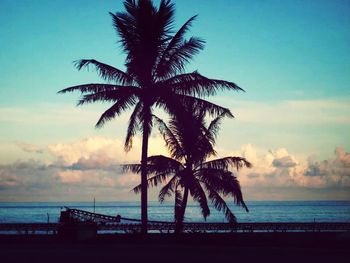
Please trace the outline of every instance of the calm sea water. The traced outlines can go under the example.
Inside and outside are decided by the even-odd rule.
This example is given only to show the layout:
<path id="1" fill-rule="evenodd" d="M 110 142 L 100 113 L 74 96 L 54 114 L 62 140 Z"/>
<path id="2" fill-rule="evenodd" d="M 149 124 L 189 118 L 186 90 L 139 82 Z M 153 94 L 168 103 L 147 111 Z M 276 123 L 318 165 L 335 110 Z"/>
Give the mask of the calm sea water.
<path id="1" fill-rule="evenodd" d="M 247 203 L 250 210 L 249 213 L 238 207 L 234 206 L 231 207 L 239 222 L 338 222 L 350 222 L 350 201 L 252 201 Z M 10 203 L 0 202 L 0 223 L 29 222 L 47 222 L 49 217 L 49 222 L 57 222 L 61 211 L 64 206 L 90 211 L 93 211 L 93 202 L 42 202 Z M 140 206 L 139 202 L 96 202 L 95 212 L 110 215 L 115 215 L 119 214 L 123 217 L 136 218 L 140 219 Z M 173 221 L 173 203 L 168 203 L 160 204 L 157 202 L 149 202 L 149 206 L 148 211 L 150 220 Z M 190 203 L 187 208 L 186 213 L 186 221 L 191 222 L 204 222 L 198 206 L 194 203 Z M 207 218 L 207 222 L 226 222 L 223 213 L 217 211 L 211 207 L 211 215 Z"/>

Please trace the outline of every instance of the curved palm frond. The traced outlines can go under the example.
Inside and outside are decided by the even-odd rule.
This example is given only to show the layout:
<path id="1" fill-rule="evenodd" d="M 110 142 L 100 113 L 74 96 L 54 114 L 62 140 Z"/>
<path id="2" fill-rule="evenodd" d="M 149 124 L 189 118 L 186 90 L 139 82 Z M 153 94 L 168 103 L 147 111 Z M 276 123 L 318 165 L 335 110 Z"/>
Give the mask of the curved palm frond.
<path id="1" fill-rule="evenodd" d="M 183 165 L 179 162 L 166 156 L 159 155 L 157 156 L 151 156 L 147 158 L 147 168 L 148 174 L 149 176 L 153 174 L 159 174 L 164 172 L 170 174 L 174 174 L 180 172 L 184 169 Z M 141 165 L 139 164 L 126 164 L 122 165 L 122 172 L 124 173 L 129 172 L 136 173 L 140 173 L 141 171 Z"/>
<path id="2" fill-rule="evenodd" d="M 141 172 L 141 164 L 123 164 L 122 166 L 121 164 L 122 170 L 122 172 L 125 173 L 129 172 L 136 173 L 136 174 Z"/>
<path id="3" fill-rule="evenodd" d="M 183 72 L 187 63 L 197 54 L 204 48 L 204 40 L 196 37 L 191 37 L 190 39 L 186 40 L 178 47 L 174 50 L 170 56 L 162 66 L 161 69 L 163 71 L 159 72 L 162 78 L 165 78 L 173 76 L 178 73 Z"/>
<path id="4" fill-rule="evenodd" d="M 205 187 L 208 193 L 208 196 L 215 208 L 219 211 L 223 211 L 227 220 L 230 222 L 228 223 L 236 223 L 237 221 L 235 216 L 227 205 L 225 201 L 210 185 L 206 184 L 204 184 Z"/>
<path id="5" fill-rule="evenodd" d="M 147 187 L 154 187 L 161 183 L 167 182 L 166 181 L 167 177 L 171 175 L 170 174 L 166 172 L 164 172 L 155 175 L 147 179 Z M 138 185 L 131 190 L 136 194 L 140 193 L 141 191 L 141 184 Z"/>
<path id="6" fill-rule="evenodd" d="M 173 30 L 174 21 L 175 5 L 168 0 L 161 0 L 157 13 L 156 17 L 155 28 L 159 31 L 155 32 L 159 37 L 159 38 L 162 42 L 162 43 L 168 40 Z"/>
<path id="7" fill-rule="evenodd" d="M 168 75 L 164 68 L 164 64 L 165 65 L 176 48 L 182 43 L 184 35 L 185 35 L 192 23 L 196 18 L 198 16 L 194 16 L 187 20 L 183 25 L 171 39 L 170 41 L 164 50 L 156 66 L 155 75 L 160 79 L 167 76 Z"/>
<path id="8" fill-rule="evenodd" d="M 124 149 L 127 153 L 132 148 L 133 138 L 136 134 L 137 130 L 141 129 L 140 128 L 140 115 L 142 108 L 142 102 L 139 101 L 136 105 L 130 117 L 128 125 L 127 133 L 124 145 Z"/>
<path id="9" fill-rule="evenodd" d="M 177 75 L 173 77 L 162 82 L 164 86 L 165 86 L 173 90 L 175 93 L 185 95 L 197 95 L 201 97 L 212 96 L 210 95 L 215 95 L 218 90 L 223 90 L 227 89 L 237 91 L 245 91 L 237 85 L 235 83 L 223 80 L 211 79 L 203 76 L 196 71 L 193 72 Z"/>
<path id="10" fill-rule="evenodd" d="M 134 97 L 132 93 L 128 96 L 120 97 L 117 102 L 104 112 L 100 117 L 97 123 L 96 122 L 96 127 L 99 128 L 103 126 L 106 122 L 111 120 L 117 115 L 119 116 L 122 112 L 128 109 L 133 106 L 136 102 L 135 95 Z"/>
<path id="11" fill-rule="evenodd" d="M 208 139 L 210 143 L 214 145 L 219 131 L 219 127 L 221 123 L 221 120 L 226 116 L 230 117 L 230 115 L 227 115 L 229 114 L 225 112 L 223 113 L 215 118 L 215 119 L 211 121 L 207 129 L 206 129 L 204 137 Z"/>
<path id="12" fill-rule="evenodd" d="M 201 208 L 201 212 L 205 220 L 210 214 L 210 211 L 205 193 L 199 182 L 199 181 L 194 178 L 190 179 L 188 177 L 187 181 L 189 182 L 188 188 L 189 186 L 190 193 L 193 198 L 194 201 L 198 202 Z"/>
<path id="13" fill-rule="evenodd" d="M 179 177 L 176 173 L 176 175 L 172 177 L 169 181 L 160 191 L 158 197 L 160 203 L 163 203 L 165 199 L 166 196 L 170 197 L 175 190 L 176 187 L 179 181 Z"/>
<path id="14" fill-rule="evenodd" d="M 164 139 L 171 156 L 176 159 L 181 159 L 184 155 L 184 154 L 183 150 L 176 137 L 172 131 L 166 124 L 164 121 L 159 118 L 155 116 L 153 116 L 155 122 L 159 129 L 159 131 L 162 135 Z"/>
<path id="15" fill-rule="evenodd" d="M 147 158 L 148 163 L 151 167 L 155 167 L 160 171 L 176 172 L 180 171 L 184 169 L 183 165 L 178 161 L 174 159 L 161 155 L 154 155 L 156 156 L 151 156 Z"/>
<path id="16" fill-rule="evenodd" d="M 114 27 L 118 33 L 120 37 L 120 41 L 122 45 L 123 50 L 127 55 L 126 64 L 130 60 L 130 56 L 136 51 L 135 48 L 135 33 L 132 31 L 135 31 L 136 27 L 136 23 L 135 18 L 136 14 L 127 16 L 127 14 L 125 13 L 118 12 L 114 14 L 110 12 L 109 14 L 112 16 L 113 24 Z M 124 6 L 129 13 L 131 8 L 130 7 L 128 11 L 127 5 Z M 136 9 L 135 14 L 137 11 Z"/>
<path id="17" fill-rule="evenodd" d="M 223 157 L 225 158 L 216 159 L 211 161 L 205 162 L 202 165 L 203 168 L 216 169 L 228 170 L 229 167 L 232 166 L 236 168 L 236 170 L 238 170 L 243 167 L 251 168 L 252 166 L 252 164 L 242 157 Z"/>
<path id="18" fill-rule="evenodd" d="M 90 83 L 92 84 L 87 84 L 74 86 L 63 89 L 57 92 L 62 94 L 70 92 L 79 91 L 82 93 L 93 93 L 110 92 L 118 90 L 125 88 L 131 88 L 136 89 L 139 87 L 133 86 L 123 86 L 110 84 L 106 84 Z"/>
<path id="19" fill-rule="evenodd" d="M 224 196 L 233 196 L 235 205 L 242 206 L 247 212 L 249 211 L 243 199 L 243 195 L 242 194 L 240 185 L 237 179 L 231 172 L 219 169 L 206 169 L 204 168 L 197 171 L 196 176 L 199 181 L 211 187 L 211 189 L 218 193 L 222 194 Z"/>
<path id="20" fill-rule="evenodd" d="M 85 67 L 89 68 L 89 65 L 94 65 L 99 74 L 101 78 L 105 79 L 107 81 L 114 81 L 117 83 L 131 85 L 129 84 L 134 84 L 135 82 L 131 76 L 121 70 L 107 64 L 98 61 L 93 59 L 82 59 L 74 62 L 75 65 L 78 70 L 80 70 Z"/>
<path id="21" fill-rule="evenodd" d="M 97 102 L 97 101 L 102 102 L 115 102 L 119 100 L 120 99 L 124 99 L 128 97 L 133 97 L 133 99 L 135 99 L 140 96 L 140 92 L 139 90 L 132 87 L 126 86 L 122 86 L 122 88 L 117 88 L 117 87 L 113 90 L 102 91 L 98 92 L 93 92 L 86 94 L 84 94 L 77 104 L 77 106 L 79 106 L 85 104 Z"/>
<path id="22" fill-rule="evenodd" d="M 176 96 L 172 96 L 179 101 L 184 107 L 187 107 L 187 105 L 193 105 L 194 108 L 201 109 L 208 113 L 212 116 L 216 116 L 224 114 L 227 116 L 233 117 L 233 116 L 229 109 L 223 107 L 208 101 L 195 97 L 183 95 L 174 95 Z"/>
<path id="23" fill-rule="evenodd" d="M 185 108 L 189 107 L 189 105 L 193 105 L 194 109 L 203 110 L 211 116 L 217 116 L 223 114 L 227 116 L 233 117 L 233 116 L 229 109 L 226 108 L 205 100 L 200 98 L 184 95 L 174 94 L 170 92 L 162 94 L 164 95 L 156 99 L 155 106 L 161 108 L 171 115 L 175 116 Z"/>

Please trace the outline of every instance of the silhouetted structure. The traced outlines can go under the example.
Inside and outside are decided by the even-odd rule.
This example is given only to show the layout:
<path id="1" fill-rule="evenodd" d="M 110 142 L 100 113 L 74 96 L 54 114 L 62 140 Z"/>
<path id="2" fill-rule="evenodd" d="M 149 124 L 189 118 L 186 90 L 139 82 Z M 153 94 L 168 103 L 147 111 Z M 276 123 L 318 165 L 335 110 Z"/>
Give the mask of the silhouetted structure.
<path id="1" fill-rule="evenodd" d="M 112 84 L 85 84 L 67 88 L 60 91 L 62 93 L 80 91 L 83 96 L 78 105 L 100 101 L 106 101 L 114 104 L 102 114 L 96 125 L 100 128 L 106 122 L 128 109 L 134 108 L 129 122 L 125 145 L 125 150 L 129 150 L 132 146 L 132 139 L 138 130 L 142 131 L 141 182 L 141 209 L 143 232 L 147 232 L 147 163 L 148 141 L 152 126 L 152 112 L 153 106 L 159 107 L 172 114 L 185 102 L 194 104 L 198 107 L 207 108 L 211 114 L 220 114 L 228 110 L 202 99 L 198 99 L 192 96 L 203 96 L 214 95 L 218 90 L 227 89 L 238 91 L 242 89 L 232 82 L 207 78 L 201 75 L 197 71 L 190 73 L 184 73 L 185 66 L 204 46 L 204 41 L 196 36 L 185 40 L 185 35 L 196 16 L 191 17 L 174 35 L 174 4 L 167 0 L 161 0 L 158 8 L 154 6 L 151 0 L 124 0 L 125 12 L 111 13 L 115 28 L 120 38 L 120 42 L 126 55 L 125 65 L 127 70 L 124 71 L 92 59 L 85 59 L 77 61 L 76 65 L 79 70 L 90 65 L 94 65 L 102 78 Z"/>

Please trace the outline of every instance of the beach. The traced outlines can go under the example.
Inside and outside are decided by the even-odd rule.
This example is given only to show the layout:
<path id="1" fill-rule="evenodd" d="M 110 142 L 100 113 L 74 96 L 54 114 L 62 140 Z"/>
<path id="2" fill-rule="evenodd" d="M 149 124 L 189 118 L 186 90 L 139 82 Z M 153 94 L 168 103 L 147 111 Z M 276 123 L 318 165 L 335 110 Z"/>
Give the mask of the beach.
<path id="1" fill-rule="evenodd" d="M 40 235 L 35 236 L 15 235 L 8 236 L 4 235 L 0 236 L 0 244 L 1 248 L 0 257 L 3 262 L 215 262 L 219 261 L 226 262 L 240 261 L 245 262 L 268 260 L 272 262 L 339 262 L 349 257 L 350 234 L 346 232 L 340 233 L 246 233 L 224 234 L 187 234 L 178 236 L 161 234 L 137 235 L 98 235 L 95 239 L 86 241 L 62 240 L 55 236 Z"/>

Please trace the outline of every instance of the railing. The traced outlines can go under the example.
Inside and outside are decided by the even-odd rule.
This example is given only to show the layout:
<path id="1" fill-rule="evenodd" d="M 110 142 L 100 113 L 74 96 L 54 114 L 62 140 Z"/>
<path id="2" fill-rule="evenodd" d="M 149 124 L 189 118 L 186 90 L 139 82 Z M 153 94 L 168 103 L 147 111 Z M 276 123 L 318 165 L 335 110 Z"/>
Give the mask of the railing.
<path id="1" fill-rule="evenodd" d="M 58 224 L 56 223 L 0 223 L 0 234 L 3 233 L 9 233 L 13 232 L 17 234 L 36 234 L 40 233 L 45 234 L 56 234 L 57 232 Z"/>
<path id="2" fill-rule="evenodd" d="M 212 233 L 221 232 L 343 232 L 350 231 L 350 223 L 346 222 L 322 223 L 273 223 L 267 222 L 265 223 L 238 223 L 234 225 L 226 223 L 184 223 L 184 231 L 188 233 L 195 232 L 214 232 Z M 17 234 L 55 234 L 60 224 L 56 223 L 0 223 L 0 233 L 9 232 L 11 231 Z M 141 231 L 141 224 L 135 223 L 99 223 L 97 226 L 98 231 L 107 231 L 131 233 L 136 233 Z M 163 223 L 148 223 L 148 231 L 158 231 L 162 233 L 166 232 L 170 233 L 174 231 L 175 227 L 174 223 L 167 222 Z"/>

